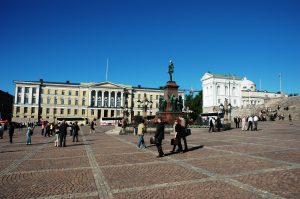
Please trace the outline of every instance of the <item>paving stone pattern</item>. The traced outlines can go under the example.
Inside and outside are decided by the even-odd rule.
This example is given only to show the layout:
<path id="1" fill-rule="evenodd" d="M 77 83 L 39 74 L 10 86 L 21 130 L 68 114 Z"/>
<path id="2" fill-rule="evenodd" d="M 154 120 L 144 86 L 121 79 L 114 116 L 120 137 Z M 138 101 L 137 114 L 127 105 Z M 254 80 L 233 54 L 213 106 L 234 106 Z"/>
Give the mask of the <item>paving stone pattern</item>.
<path id="1" fill-rule="evenodd" d="M 259 131 L 241 131 L 241 129 L 234 129 L 224 132 L 208 133 L 208 129 L 192 129 L 192 135 L 187 138 L 190 151 L 183 153 L 168 153 L 172 148 L 170 144 L 171 135 L 167 135 L 162 144 L 166 157 L 156 159 L 157 153 L 156 147 L 149 144 L 149 140 L 152 135 L 146 134 L 145 139 L 148 149 L 138 149 L 136 145 L 137 137 L 131 134 L 121 135 L 115 135 L 107 133 L 112 127 L 96 127 L 96 134 L 90 134 L 88 127 L 81 127 L 79 142 L 73 142 L 71 137 L 67 136 L 67 147 L 54 147 L 54 137 L 45 137 L 40 134 L 40 128 L 36 127 L 32 140 L 32 145 L 25 145 L 25 130 L 16 130 L 12 144 L 8 144 L 8 135 L 5 131 L 4 139 L 0 139 L 0 198 L 39 198 L 43 199 L 58 198 L 88 198 L 92 199 L 101 198 L 168 198 L 173 199 L 180 198 L 223 198 L 300 198 L 300 123 L 295 123 L 291 126 L 287 121 L 259 122 Z"/>

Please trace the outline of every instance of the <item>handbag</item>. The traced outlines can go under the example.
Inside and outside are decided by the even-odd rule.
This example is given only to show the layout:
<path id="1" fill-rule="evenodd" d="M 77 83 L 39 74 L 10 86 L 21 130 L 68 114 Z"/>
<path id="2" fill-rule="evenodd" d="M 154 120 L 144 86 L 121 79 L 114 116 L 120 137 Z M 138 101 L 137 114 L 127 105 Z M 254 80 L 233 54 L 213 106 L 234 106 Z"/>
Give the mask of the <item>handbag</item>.
<path id="1" fill-rule="evenodd" d="M 156 144 L 157 142 L 155 138 L 156 137 L 150 137 L 150 144 Z"/>
<path id="2" fill-rule="evenodd" d="M 172 138 L 171 141 L 171 145 L 178 145 L 179 144 L 179 140 L 174 138 Z"/>
<path id="3" fill-rule="evenodd" d="M 192 135 L 191 134 L 191 129 L 187 129 L 186 132 L 186 136 Z"/>

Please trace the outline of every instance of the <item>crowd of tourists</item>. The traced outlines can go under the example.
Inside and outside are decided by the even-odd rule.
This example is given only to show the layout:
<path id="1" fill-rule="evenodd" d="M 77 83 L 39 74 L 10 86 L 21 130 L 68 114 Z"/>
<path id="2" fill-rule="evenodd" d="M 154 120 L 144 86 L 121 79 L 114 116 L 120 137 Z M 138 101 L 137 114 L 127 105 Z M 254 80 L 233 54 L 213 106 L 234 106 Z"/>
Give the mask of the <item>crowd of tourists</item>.
<path id="1" fill-rule="evenodd" d="M 77 122 L 72 123 L 72 122 L 68 124 L 63 120 L 62 122 L 54 123 L 50 123 L 46 121 L 41 122 L 41 135 L 45 137 L 48 137 L 55 136 L 54 146 L 59 147 L 66 147 L 66 139 L 69 128 L 70 134 L 71 137 L 72 135 L 72 142 L 78 142 L 78 136 L 80 128 L 79 127 Z M 13 136 L 17 125 L 13 122 L 9 122 L 5 128 L 4 124 L 0 124 L 0 139 L 3 139 L 3 135 L 6 127 L 8 132 L 9 138 L 9 142 L 13 144 Z M 31 145 L 32 143 L 32 139 L 31 139 L 34 134 L 36 124 L 32 123 L 28 123 L 25 131 L 26 141 L 26 145 Z"/>

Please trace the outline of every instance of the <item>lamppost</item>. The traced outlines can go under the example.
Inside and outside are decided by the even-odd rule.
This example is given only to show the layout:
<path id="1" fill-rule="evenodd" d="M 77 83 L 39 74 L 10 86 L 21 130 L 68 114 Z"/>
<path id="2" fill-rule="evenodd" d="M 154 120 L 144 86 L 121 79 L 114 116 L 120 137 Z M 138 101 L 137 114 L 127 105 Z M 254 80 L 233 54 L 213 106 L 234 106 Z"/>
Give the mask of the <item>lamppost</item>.
<path id="1" fill-rule="evenodd" d="M 137 101 L 140 106 L 142 103 L 143 117 L 144 119 L 145 117 L 146 119 L 147 115 L 148 106 L 152 104 L 153 102 L 148 100 L 146 94 L 144 94 L 144 98 L 142 102 L 140 99 Z"/>
<path id="2" fill-rule="evenodd" d="M 221 111 L 224 115 L 224 123 L 229 123 L 227 122 L 231 123 L 231 109 L 232 107 L 230 103 L 229 104 L 227 98 L 225 98 L 224 105 L 222 104 L 219 105 L 219 107 Z M 228 115 L 229 117 L 229 122 L 228 119 Z"/>
<path id="3" fill-rule="evenodd" d="M 134 92 L 136 92 L 136 90 L 134 89 L 131 90 L 131 94 L 126 87 L 125 89 L 124 87 L 124 108 L 123 108 L 125 113 L 126 113 L 126 116 L 127 118 L 129 114 L 128 109 L 129 108 L 128 105 L 128 95 L 131 95 L 131 105 L 130 109 L 131 121 L 132 122 L 134 114 L 134 109 L 133 111 L 134 103 L 133 99 L 134 97 Z M 126 108 L 126 111 L 125 110 Z"/>

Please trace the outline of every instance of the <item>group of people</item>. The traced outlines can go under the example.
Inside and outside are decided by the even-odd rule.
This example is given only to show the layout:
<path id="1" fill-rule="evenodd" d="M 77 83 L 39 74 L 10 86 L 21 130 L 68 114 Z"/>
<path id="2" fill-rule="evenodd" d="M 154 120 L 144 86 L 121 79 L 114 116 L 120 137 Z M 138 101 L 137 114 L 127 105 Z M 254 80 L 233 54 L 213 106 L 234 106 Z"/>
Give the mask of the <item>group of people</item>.
<path id="1" fill-rule="evenodd" d="M 9 142 L 12 143 L 13 143 L 13 135 L 15 130 L 15 126 L 13 122 L 9 122 L 7 126 L 7 124 L 0 124 L 0 139 L 3 139 L 4 132 L 6 129 L 7 128 L 9 136 Z"/>
<path id="2" fill-rule="evenodd" d="M 219 133 L 220 131 L 223 126 L 221 120 L 221 118 L 220 117 L 214 118 L 215 117 L 210 117 L 208 121 L 209 123 L 209 133 L 217 131 L 216 130 L 216 128 Z"/>
<path id="3" fill-rule="evenodd" d="M 173 148 L 170 152 L 172 153 L 177 152 L 187 152 L 188 148 L 186 138 L 187 127 L 186 124 L 185 119 L 181 117 L 180 117 L 174 121 L 173 131 L 174 137 Z M 164 151 L 163 153 L 162 144 L 163 139 L 164 141 L 165 135 L 165 124 L 162 120 L 161 118 L 157 118 L 156 130 L 154 135 L 153 140 L 155 140 L 155 144 L 157 148 L 158 154 L 157 158 L 164 157 L 165 155 Z M 137 146 L 139 149 L 143 149 L 147 148 L 147 147 L 144 140 L 144 135 L 146 132 L 146 127 L 145 120 L 142 120 L 137 126 L 137 133 L 138 137 Z M 184 142 L 184 150 L 181 143 L 181 142 L 181 138 Z M 179 148 L 175 151 L 176 147 L 178 147 Z"/>

